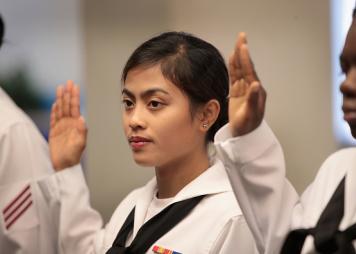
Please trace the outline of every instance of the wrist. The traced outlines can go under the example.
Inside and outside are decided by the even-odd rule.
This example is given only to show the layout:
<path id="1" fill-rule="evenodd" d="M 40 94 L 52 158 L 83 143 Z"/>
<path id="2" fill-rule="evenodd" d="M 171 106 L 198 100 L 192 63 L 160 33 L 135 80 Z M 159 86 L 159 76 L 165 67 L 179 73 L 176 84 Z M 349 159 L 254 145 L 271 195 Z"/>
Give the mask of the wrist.
<path id="1" fill-rule="evenodd" d="M 77 160 L 73 161 L 65 161 L 61 162 L 53 163 L 54 170 L 57 172 L 64 170 L 67 168 L 73 167 L 74 166 L 80 163 L 80 160 Z"/>

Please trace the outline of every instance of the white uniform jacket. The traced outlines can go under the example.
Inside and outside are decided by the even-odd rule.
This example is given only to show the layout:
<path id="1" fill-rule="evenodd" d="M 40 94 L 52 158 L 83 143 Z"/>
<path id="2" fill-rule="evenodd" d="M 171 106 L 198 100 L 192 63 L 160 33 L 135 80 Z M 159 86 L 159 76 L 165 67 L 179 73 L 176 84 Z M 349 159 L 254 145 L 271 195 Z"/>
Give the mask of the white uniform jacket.
<path id="1" fill-rule="evenodd" d="M 333 154 L 324 162 L 315 179 L 299 199 L 295 190 L 287 180 L 285 174 L 285 168 L 283 156 L 280 146 L 274 135 L 264 122 L 256 130 L 240 138 L 231 138 L 226 141 L 223 133 L 216 133 L 216 141 L 219 145 L 219 152 L 223 159 L 236 196 L 247 221 L 255 238 L 259 253 L 272 254 L 279 253 L 285 238 L 290 230 L 300 228 L 310 228 L 315 226 L 321 214 L 341 180 L 346 174 L 345 191 L 345 211 L 344 216 L 338 229 L 343 230 L 356 222 L 356 203 L 354 199 L 356 191 L 356 148 L 342 150 Z M 247 160 L 241 157 L 240 150 L 248 151 L 249 147 L 258 150 L 257 156 L 265 157 L 265 161 Z M 314 253 L 313 238 L 309 235 L 304 245 L 302 253 Z M 248 168 L 255 168 L 249 171 L 245 165 L 252 164 L 264 162 L 264 167 L 248 165 Z M 234 150 L 230 150 L 231 146 L 229 143 L 236 143 Z M 247 143 L 238 142 L 239 139 L 244 139 Z"/>
<path id="2" fill-rule="evenodd" d="M 187 217 L 180 222 L 150 247 L 147 253 L 162 253 L 153 251 L 153 247 L 155 246 L 180 253 L 187 254 L 222 253 L 230 254 L 234 253 L 249 254 L 255 252 L 255 245 L 251 234 L 232 191 L 224 166 L 218 159 L 212 166 L 186 186 L 166 205 L 183 200 L 202 195 L 206 195 Z M 127 241 L 128 246 L 144 222 L 147 210 L 157 190 L 157 184 L 155 178 L 148 182 L 144 187 L 134 190 L 120 203 L 109 222 L 104 229 L 100 229 L 100 223 L 96 222 L 96 217 L 90 216 L 91 211 L 77 208 L 88 206 L 88 191 L 79 165 L 65 170 L 41 182 L 41 186 L 51 204 L 56 204 L 57 211 L 52 211 L 58 215 L 57 221 L 62 229 L 60 237 L 61 241 L 61 248 L 60 253 L 105 253 L 112 245 L 117 234 L 131 210 L 135 207 L 135 215 L 133 232 Z"/>
<path id="3" fill-rule="evenodd" d="M 259 253 L 279 253 L 275 250 L 284 239 L 287 231 L 289 230 L 290 220 L 293 209 L 298 203 L 299 197 L 295 190 L 285 177 L 285 168 L 283 152 L 279 143 L 269 126 L 263 121 L 260 126 L 250 133 L 239 137 L 233 138 L 229 131 L 223 130 L 229 126 L 227 125 L 217 132 L 215 139 L 216 146 L 220 157 L 224 164 L 230 179 L 234 192 L 255 239 Z"/>
<path id="4" fill-rule="evenodd" d="M 0 254 L 17 254 L 32 253 L 47 254 L 56 253 L 56 233 L 48 213 L 47 205 L 41 192 L 37 184 L 37 180 L 52 173 L 52 169 L 49 157 L 48 147 L 46 142 L 33 123 L 13 102 L 0 87 Z"/>

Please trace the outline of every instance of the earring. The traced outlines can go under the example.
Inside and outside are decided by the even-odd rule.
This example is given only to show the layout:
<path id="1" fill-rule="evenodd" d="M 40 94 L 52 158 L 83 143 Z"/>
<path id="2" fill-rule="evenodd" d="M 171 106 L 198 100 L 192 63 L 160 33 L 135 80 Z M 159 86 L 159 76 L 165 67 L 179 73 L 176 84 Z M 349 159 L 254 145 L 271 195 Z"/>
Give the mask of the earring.
<path id="1" fill-rule="evenodd" d="M 209 124 L 208 126 L 208 123 L 203 123 L 202 127 L 205 129 L 208 128 Z"/>

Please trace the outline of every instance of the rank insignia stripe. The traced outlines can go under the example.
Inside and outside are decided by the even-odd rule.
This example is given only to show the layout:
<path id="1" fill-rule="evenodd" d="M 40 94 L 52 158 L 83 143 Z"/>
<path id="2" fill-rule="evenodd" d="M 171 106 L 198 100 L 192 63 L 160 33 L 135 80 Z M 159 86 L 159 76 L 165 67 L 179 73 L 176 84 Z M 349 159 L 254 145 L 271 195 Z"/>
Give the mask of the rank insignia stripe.
<path id="1" fill-rule="evenodd" d="M 178 252 L 165 248 L 155 245 L 152 249 L 152 251 L 156 254 L 183 254 L 179 252 Z"/>
<path id="2" fill-rule="evenodd" d="M 9 230 L 22 215 L 33 205 L 31 189 L 30 185 L 28 185 L 20 191 L 2 210 L 2 215 L 4 220 L 4 224 L 6 229 Z"/>

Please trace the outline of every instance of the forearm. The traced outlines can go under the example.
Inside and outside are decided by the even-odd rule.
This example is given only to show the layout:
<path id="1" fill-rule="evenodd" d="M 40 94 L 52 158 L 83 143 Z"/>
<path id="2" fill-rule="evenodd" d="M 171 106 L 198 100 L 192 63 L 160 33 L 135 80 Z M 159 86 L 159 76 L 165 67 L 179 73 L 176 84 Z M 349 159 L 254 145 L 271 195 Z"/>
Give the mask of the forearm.
<path id="1" fill-rule="evenodd" d="M 285 177 L 285 167 L 283 153 L 280 145 L 272 132 L 266 123 L 262 123 L 258 128 L 249 134 L 237 138 L 233 138 L 226 136 L 219 139 L 218 134 L 217 147 L 218 153 L 225 165 L 237 199 L 256 241 L 257 246 L 260 253 L 277 253 L 290 226 L 290 221 L 294 207 L 297 203 L 299 199 L 297 193 Z"/>
<path id="2" fill-rule="evenodd" d="M 94 253 L 94 245 L 96 240 L 96 236 L 99 234 L 102 227 L 102 221 L 100 215 L 90 206 L 89 197 L 89 192 L 80 165 L 78 165 L 55 174 L 39 182 L 40 188 L 44 194 L 49 207 L 51 215 L 58 229 L 58 246 L 60 254 L 81 253 Z"/>

